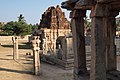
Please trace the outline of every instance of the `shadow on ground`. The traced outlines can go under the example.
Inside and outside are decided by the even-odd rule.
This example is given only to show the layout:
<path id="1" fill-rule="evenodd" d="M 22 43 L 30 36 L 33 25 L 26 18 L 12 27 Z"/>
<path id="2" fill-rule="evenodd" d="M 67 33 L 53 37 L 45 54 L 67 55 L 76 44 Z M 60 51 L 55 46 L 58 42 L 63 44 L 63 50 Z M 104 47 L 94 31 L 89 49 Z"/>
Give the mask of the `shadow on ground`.
<path id="1" fill-rule="evenodd" d="M 30 71 L 22 71 L 9 69 L 4 68 L 0 68 L 0 71 L 4 71 L 17 73 L 24 74 L 34 74 Z"/>
<path id="2" fill-rule="evenodd" d="M 2 47 L 6 47 L 13 48 L 13 45 L 1 45 Z"/>
<path id="3" fill-rule="evenodd" d="M 26 44 L 28 43 L 25 44 L 21 44 L 17 47 L 20 49 L 31 49 L 31 48 L 30 44 Z M 1 45 L 2 47 L 13 48 L 13 45 Z"/>
<path id="4" fill-rule="evenodd" d="M 0 58 L 0 60 L 14 60 L 12 59 Z"/>

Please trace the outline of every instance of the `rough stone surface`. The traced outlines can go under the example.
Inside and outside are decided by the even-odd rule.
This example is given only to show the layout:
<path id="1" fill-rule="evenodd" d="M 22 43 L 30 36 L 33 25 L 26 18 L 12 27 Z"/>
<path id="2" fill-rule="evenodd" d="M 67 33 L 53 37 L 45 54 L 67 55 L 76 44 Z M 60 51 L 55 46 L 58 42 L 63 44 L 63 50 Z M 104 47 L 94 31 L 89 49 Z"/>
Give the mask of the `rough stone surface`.
<path id="1" fill-rule="evenodd" d="M 13 58 L 14 60 L 19 59 L 18 46 L 18 37 L 16 36 L 17 37 L 12 37 L 13 45 Z"/>
<path id="2" fill-rule="evenodd" d="M 68 20 L 65 18 L 65 13 L 63 12 L 62 11 L 60 7 L 59 6 L 58 4 L 56 7 L 56 8 L 53 6 L 49 7 L 42 15 L 42 18 L 40 22 L 39 28 L 43 28 L 54 29 L 69 29 L 70 27 Z"/>
<path id="3" fill-rule="evenodd" d="M 34 68 L 34 73 L 35 75 L 39 75 L 40 73 L 40 57 L 39 56 L 40 50 L 39 46 L 40 42 L 39 36 L 33 36 L 32 39 L 32 43 L 33 49 L 32 47 L 33 53 L 33 60 L 34 66 L 33 64 Z"/>

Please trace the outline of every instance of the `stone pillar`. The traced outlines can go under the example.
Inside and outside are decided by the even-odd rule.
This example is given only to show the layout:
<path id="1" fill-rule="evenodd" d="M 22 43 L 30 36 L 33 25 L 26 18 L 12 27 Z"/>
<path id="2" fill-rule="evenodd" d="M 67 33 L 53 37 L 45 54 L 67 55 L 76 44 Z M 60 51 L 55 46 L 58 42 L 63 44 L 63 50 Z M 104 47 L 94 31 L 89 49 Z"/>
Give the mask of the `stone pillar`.
<path id="1" fill-rule="evenodd" d="M 90 80 L 107 80 L 106 77 L 106 49 L 108 48 L 107 45 L 107 40 L 108 36 L 107 31 L 108 27 L 107 23 L 108 24 L 105 19 L 106 17 L 107 19 L 110 15 L 110 6 L 106 4 L 96 4 L 96 5 L 92 7 L 91 18 L 92 18 L 91 39 L 91 69 L 90 76 Z"/>
<path id="2" fill-rule="evenodd" d="M 75 10 L 71 12 L 70 16 L 72 19 L 71 23 L 72 21 L 72 28 L 73 40 L 73 44 L 74 58 L 74 77 L 75 79 L 73 80 L 87 80 L 83 78 L 82 79 L 82 75 L 85 75 L 87 71 L 86 64 L 86 58 L 85 47 L 85 43 L 84 28 L 84 18 L 86 14 L 86 11 L 82 10 Z"/>
<path id="3" fill-rule="evenodd" d="M 116 54 L 116 49 L 115 42 L 116 28 L 116 21 L 115 17 L 120 13 L 117 11 L 112 12 L 111 10 L 111 15 L 110 16 L 106 18 L 107 28 L 107 48 L 106 52 L 107 50 L 106 55 L 107 53 L 106 58 L 106 65 L 107 71 L 110 71 L 118 69 L 117 68 Z"/>
<path id="4" fill-rule="evenodd" d="M 12 37 L 13 45 L 13 58 L 14 60 L 19 59 L 18 48 L 18 37 L 16 36 L 17 37 Z"/>
<path id="5" fill-rule="evenodd" d="M 40 56 L 39 58 L 40 54 L 39 56 L 40 50 L 39 45 L 40 43 L 39 36 L 33 36 L 32 42 L 33 50 L 32 48 L 33 52 L 33 61 L 34 65 L 33 63 L 34 67 L 34 73 L 35 75 L 39 75 L 40 73 Z"/>

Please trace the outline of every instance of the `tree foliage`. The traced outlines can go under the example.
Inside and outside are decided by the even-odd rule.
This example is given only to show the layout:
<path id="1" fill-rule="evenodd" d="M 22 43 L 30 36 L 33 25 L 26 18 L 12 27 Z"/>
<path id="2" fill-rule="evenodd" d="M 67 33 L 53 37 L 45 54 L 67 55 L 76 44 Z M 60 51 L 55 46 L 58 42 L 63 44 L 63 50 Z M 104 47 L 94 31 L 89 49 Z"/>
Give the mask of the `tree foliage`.
<path id="1" fill-rule="evenodd" d="M 32 30 L 35 26 L 36 28 L 36 25 L 28 24 L 26 22 L 23 16 L 22 15 L 21 13 L 19 17 L 18 16 L 18 21 L 11 21 L 6 24 L 5 24 L 2 28 L 0 24 L 0 27 L 2 31 L 1 30 L 0 35 L 4 35 L 11 36 L 9 35 L 20 36 L 24 36 L 32 33 Z"/>

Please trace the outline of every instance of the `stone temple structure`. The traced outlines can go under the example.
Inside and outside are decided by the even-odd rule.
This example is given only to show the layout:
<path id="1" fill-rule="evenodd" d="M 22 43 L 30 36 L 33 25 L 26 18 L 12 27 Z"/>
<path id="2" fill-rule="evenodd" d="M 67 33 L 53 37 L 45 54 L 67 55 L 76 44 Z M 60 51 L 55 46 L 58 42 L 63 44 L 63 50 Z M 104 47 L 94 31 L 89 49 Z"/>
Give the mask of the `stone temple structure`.
<path id="1" fill-rule="evenodd" d="M 65 13 L 63 12 L 62 11 L 60 7 L 59 6 L 58 4 L 56 7 L 56 8 L 53 6 L 49 7 L 42 15 L 42 18 L 40 22 L 40 28 L 54 29 L 69 29 L 70 28 L 68 20 L 65 18 Z"/>
<path id="2" fill-rule="evenodd" d="M 74 57 L 74 80 L 120 80 L 120 71 L 117 70 L 116 51 L 115 39 L 116 29 L 116 21 L 115 17 L 119 14 L 120 10 L 120 0 L 67 0 L 67 1 L 62 3 L 62 7 L 66 9 L 71 11 L 70 16 L 72 24 L 73 43 Z M 90 16 L 92 20 L 91 21 L 92 26 L 91 27 L 91 66 L 90 70 L 91 71 L 87 70 L 86 65 L 85 43 L 84 28 L 84 19 L 86 15 L 86 10 L 91 10 L 91 12 Z"/>
<path id="3" fill-rule="evenodd" d="M 58 4 L 56 7 L 56 8 L 52 6 L 53 7 L 50 7 L 44 12 L 40 21 L 39 29 L 42 33 L 40 38 L 41 38 L 40 48 L 42 51 L 41 56 L 41 60 L 51 63 L 60 65 L 61 67 L 66 68 L 73 67 L 73 60 L 74 62 L 73 57 L 68 57 L 71 56 L 73 56 L 73 53 L 71 50 L 72 54 L 68 54 L 70 51 L 66 49 L 70 48 L 68 49 L 72 50 L 72 46 L 70 47 L 67 46 L 69 45 L 71 41 L 72 43 L 72 38 L 68 37 L 69 38 L 65 37 L 70 33 L 71 33 L 70 25 L 68 20 L 65 18 L 65 14 L 62 10 Z M 58 45 L 57 40 L 61 41 L 61 45 L 64 47 L 60 47 L 58 48 L 59 43 Z M 63 37 L 63 38 L 59 40 L 60 39 L 57 39 L 61 37 Z M 61 49 L 62 51 L 60 54 Z M 61 58 L 60 56 L 61 54 Z M 73 58 L 71 59 L 69 58 Z"/>

